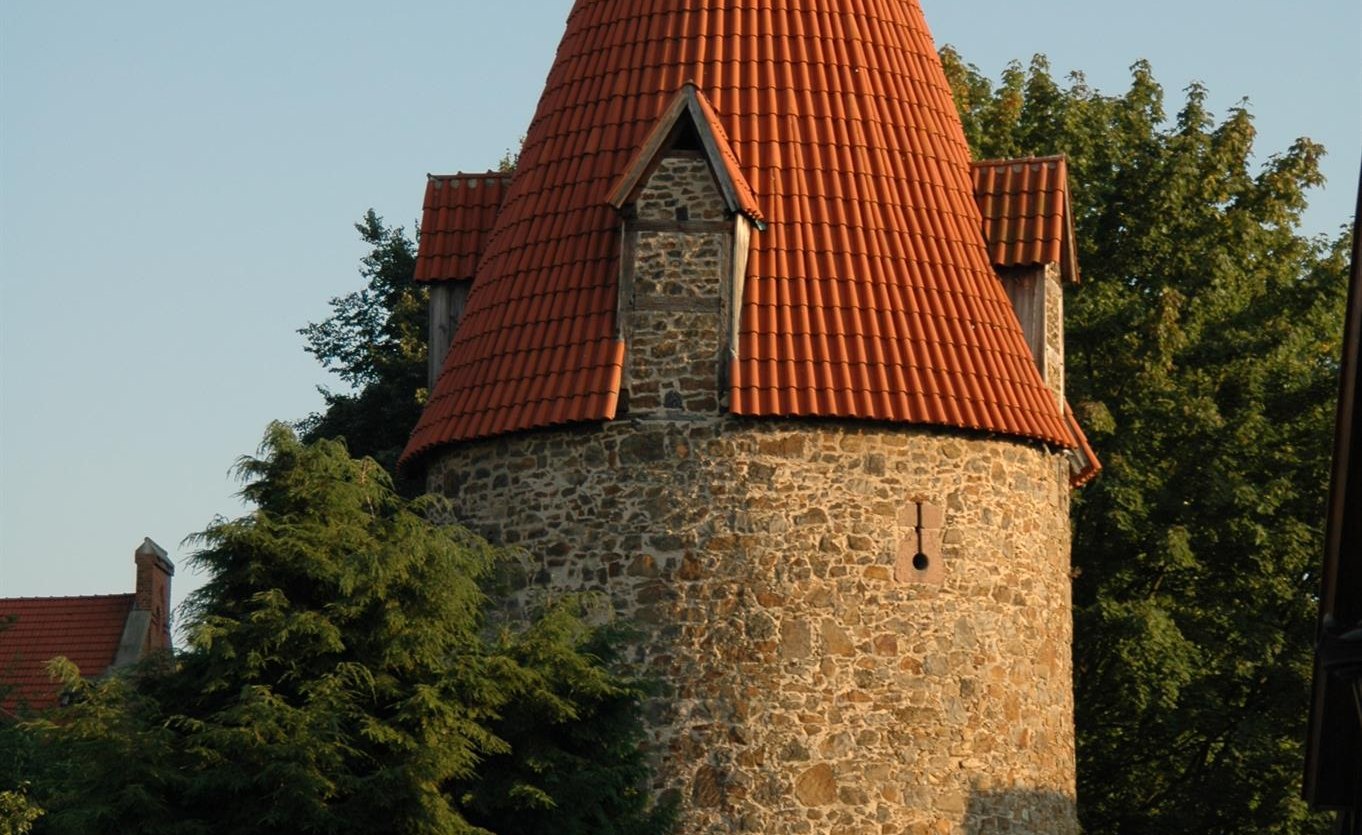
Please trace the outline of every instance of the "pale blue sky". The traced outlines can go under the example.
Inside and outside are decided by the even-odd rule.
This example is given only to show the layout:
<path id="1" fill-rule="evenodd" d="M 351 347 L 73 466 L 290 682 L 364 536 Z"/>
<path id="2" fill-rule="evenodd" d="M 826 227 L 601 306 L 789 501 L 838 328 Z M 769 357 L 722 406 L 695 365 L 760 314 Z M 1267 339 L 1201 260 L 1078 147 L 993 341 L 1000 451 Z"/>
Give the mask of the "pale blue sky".
<path id="1" fill-rule="evenodd" d="M 410 228 L 419 215 L 425 173 L 488 169 L 524 134 L 571 0 L 357 2 L 353 0 L 205 3 L 165 0 L 9 0 L 0 4 L 0 596 L 110 593 L 132 589 L 132 551 L 147 535 L 183 564 L 182 539 L 220 514 L 239 514 L 229 467 L 256 446 L 268 420 L 299 418 L 320 405 L 314 386 L 328 382 L 294 331 L 327 314 L 327 299 L 358 287 L 357 261 L 364 251 L 350 226 L 368 208 Z M 1104 93 L 1124 90 L 1131 62 L 1148 57 L 1176 112 L 1182 87 L 1196 79 L 1208 85 L 1216 114 L 1245 97 L 1257 118 L 1261 156 L 1283 150 L 1300 134 L 1326 143 L 1329 185 L 1314 196 L 1306 228 L 1331 233 L 1350 218 L 1362 151 L 1362 5 L 1353 0 L 1185 0 L 1136 3 L 992 0 L 969 3 L 923 0 L 934 34 L 994 78 L 1009 60 L 1046 52 L 1058 74 L 1079 69 Z M 184 567 L 176 578 L 176 601 L 198 582 Z"/>

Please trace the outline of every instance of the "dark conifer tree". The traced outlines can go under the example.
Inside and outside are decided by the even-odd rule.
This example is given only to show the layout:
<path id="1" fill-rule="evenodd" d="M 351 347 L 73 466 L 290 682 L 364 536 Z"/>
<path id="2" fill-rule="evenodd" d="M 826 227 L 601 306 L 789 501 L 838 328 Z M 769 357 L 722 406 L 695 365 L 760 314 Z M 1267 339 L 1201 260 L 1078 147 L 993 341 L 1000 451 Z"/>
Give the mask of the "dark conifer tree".
<path id="1" fill-rule="evenodd" d="M 401 227 L 390 227 L 371 209 L 355 227 L 371 250 L 362 261 L 360 272 L 365 281 L 363 288 L 331 300 L 332 314 L 320 323 L 312 323 L 299 331 L 306 338 L 306 350 L 345 383 L 347 391 L 322 390 L 326 408 L 299 422 L 304 441 L 342 437 L 353 455 L 373 457 L 394 477 L 399 492 L 411 498 L 424 490 L 419 479 L 398 475 L 396 463 L 426 399 L 427 317 L 427 290 L 414 282 L 416 246 Z"/>
<path id="2" fill-rule="evenodd" d="M 439 498 L 407 500 L 397 495 L 386 472 L 372 459 L 354 460 L 338 441 L 303 444 L 282 424 L 268 432 L 259 456 L 242 460 L 243 496 L 255 509 L 239 519 L 216 521 L 197 537 L 193 563 L 209 580 L 187 603 L 189 649 L 176 658 L 155 658 L 130 675 L 86 683 L 69 664 L 58 665 L 76 704 L 14 730 L 37 741 L 28 760 L 35 801 L 47 811 L 35 832 L 245 835 L 285 832 L 369 835 L 376 833 L 663 833 L 671 814 L 648 800 L 639 715 L 643 687 L 611 665 L 611 636 L 585 625 L 567 603 L 513 628 L 492 623 L 484 585 L 492 580 L 499 555 L 461 528 L 431 523 L 447 513 Z"/>

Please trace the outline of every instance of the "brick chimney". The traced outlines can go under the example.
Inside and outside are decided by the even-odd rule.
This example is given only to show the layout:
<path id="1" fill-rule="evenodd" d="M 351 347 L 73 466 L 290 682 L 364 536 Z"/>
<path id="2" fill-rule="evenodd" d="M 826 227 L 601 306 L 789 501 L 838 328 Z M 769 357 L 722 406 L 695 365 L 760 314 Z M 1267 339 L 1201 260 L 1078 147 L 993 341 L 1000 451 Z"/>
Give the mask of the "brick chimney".
<path id="1" fill-rule="evenodd" d="M 148 537 L 135 552 L 136 576 L 134 611 L 146 611 L 150 617 L 144 647 L 146 652 L 171 648 L 170 617 L 170 584 L 175 570 L 165 550 Z"/>

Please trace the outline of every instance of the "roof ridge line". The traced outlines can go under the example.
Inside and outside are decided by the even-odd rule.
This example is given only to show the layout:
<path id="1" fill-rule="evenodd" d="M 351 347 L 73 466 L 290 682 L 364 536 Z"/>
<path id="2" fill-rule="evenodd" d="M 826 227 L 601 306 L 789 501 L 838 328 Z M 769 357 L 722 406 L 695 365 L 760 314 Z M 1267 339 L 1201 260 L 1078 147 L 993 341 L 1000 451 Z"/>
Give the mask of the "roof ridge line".
<path id="1" fill-rule="evenodd" d="M 974 160 L 970 161 L 971 166 L 999 165 L 1010 164 L 1019 164 L 1037 162 L 1067 162 L 1067 154 L 1060 153 L 1051 155 L 1004 158 L 994 158 L 982 160 Z"/>
<path id="2" fill-rule="evenodd" d="M 489 170 L 481 173 L 471 172 L 460 172 L 453 174 L 441 174 L 427 173 L 428 181 L 469 180 L 500 179 L 510 180 L 512 173 L 498 170 Z"/>
<path id="3" fill-rule="evenodd" d="M 135 593 L 128 592 L 124 593 L 116 593 L 81 595 L 28 596 L 0 598 L 0 604 L 15 602 L 72 600 L 100 600 L 118 598 L 135 598 Z"/>

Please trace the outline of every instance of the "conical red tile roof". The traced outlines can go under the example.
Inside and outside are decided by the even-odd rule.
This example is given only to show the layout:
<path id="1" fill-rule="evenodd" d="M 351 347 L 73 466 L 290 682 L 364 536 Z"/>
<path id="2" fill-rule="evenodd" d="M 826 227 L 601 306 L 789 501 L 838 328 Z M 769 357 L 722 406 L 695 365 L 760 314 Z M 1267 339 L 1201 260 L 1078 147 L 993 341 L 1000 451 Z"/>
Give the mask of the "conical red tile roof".
<path id="1" fill-rule="evenodd" d="M 915 0 L 577 0 L 445 367 L 404 455 L 406 461 L 444 443 L 564 422 L 613 418 L 626 347 L 615 338 L 620 217 L 608 203 L 612 189 L 684 84 L 693 82 L 716 116 L 768 226 L 753 236 L 737 354 L 731 370 L 731 411 L 756 416 L 826 416 L 923 423 L 977 429 L 1072 446 L 1074 441 L 1038 372 L 984 247 L 970 176 L 969 152 L 929 31 Z"/>

